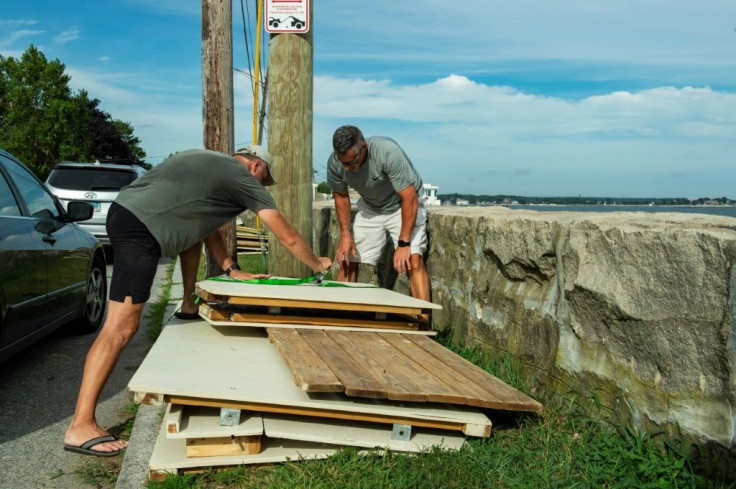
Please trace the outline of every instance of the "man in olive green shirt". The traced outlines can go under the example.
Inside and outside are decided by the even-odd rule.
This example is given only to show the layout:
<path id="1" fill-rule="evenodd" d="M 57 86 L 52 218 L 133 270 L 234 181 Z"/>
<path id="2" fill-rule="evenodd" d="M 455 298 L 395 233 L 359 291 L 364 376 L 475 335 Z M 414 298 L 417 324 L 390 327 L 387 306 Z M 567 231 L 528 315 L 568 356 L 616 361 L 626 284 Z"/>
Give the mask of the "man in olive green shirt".
<path id="1" fill-rule="evenodd" d="M 121 191 L 110 209 L 107 226 L 115 257 L 108 310 L 104 326 L 88 353 L 73 419 L 65 434 L 64 449 L 85 455 L 114 456 L 127 446 L 127 442 L 110 435 L 96 423 L 95 408 L 101 391 L 120 354 L 137 330 L 143 308 L 148 300 L 160 256 L 180 256 L 184 293 L 181 309 L 175 314 L 185 320 L 198 318 L 193 293 L 203 242 L 214 260 L 229 277 L 245 280 L 268 276 L 243 272 L 228 254 L 225 242 L 219 228 L 245 210 L 250 209 L 264 222 L 286 249 L 316 272 L 322 272 L 332 265 L 328 257 L 317 257 L 301 236 L 282 216 L 264 185 L 274 184 L 271 168 L 271 158 L 267 151 L 256 144 L 237 151 L 233 156 L 202 150 L 185 151 L 165 160 Z"/>

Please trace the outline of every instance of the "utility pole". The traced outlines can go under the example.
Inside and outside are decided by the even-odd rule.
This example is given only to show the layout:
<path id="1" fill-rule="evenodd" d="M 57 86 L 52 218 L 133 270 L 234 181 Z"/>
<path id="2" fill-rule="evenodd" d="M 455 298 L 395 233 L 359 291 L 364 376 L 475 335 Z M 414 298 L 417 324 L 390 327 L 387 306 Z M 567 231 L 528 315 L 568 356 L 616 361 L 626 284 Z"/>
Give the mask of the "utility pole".
<path id="1" fill-rule="evenodd" d="M 268 104 L 268 149 L 274 161 L 274 173 L 278 184 L 269 189 L 282 213 L 311 246 L 313 242 L 312 213 L 313 189 L 312 149 L 313 89 L 313 1 L 309 14 L 309 31 L 303 34 L 288 33 L 272 34 L 269 47 L 268 80 L 269 87 Z M 303 277 L 310 275 L 312 271 L 292 256 L 278 241 L 271 232 L 269 238 L 269 273 L 276 276 Z"/>
<path id="2" fill-rule="evenodd" d="M 202 0 L 202 56 L 203 118 L 203 139 L 205 149 L 221 152 L 228 155 L 234 153 L 233 74 L 232 20 L 232 0 Z M 237 257 L 235 222 L 234 220 L 219 228 L 225 237 L 228 253 L 234 261 Z M 208 251 L 206 257 L 206 277 L 222 274 L 221 266 L 212 260 Z"/>

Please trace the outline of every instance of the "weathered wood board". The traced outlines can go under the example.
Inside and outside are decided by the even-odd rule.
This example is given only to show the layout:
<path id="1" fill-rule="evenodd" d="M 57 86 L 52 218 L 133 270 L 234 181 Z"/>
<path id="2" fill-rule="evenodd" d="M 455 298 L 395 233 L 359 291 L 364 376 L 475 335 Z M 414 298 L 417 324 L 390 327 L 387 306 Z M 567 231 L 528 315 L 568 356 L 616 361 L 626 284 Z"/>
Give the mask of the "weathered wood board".
<path id="1" fill-rule="evenodd" d="M 441 309 L 441 306 L 392 291 L 366 284 L 348 284 L 344 287 L 323 287 L 311 285 L 268 285 L 206 280 L 196 284 L 195 293 L 206 301 L 263 306 L 270 306 L 355 311 L 361 311 L 403 314 L 414 316 L 427 313 L 434 309 Z"/>
<path id="2" fill-rule="evenodd" d="M 438 446 L 446 450 L 460 450 L 466 438 L 453 432 L 418 428 L 412 429 L 410 438 L 406 441 L 398 440 L 392 437 L 393 430 L 391 425 L 335 420 L 306 420 L 292 416 L 266 414 L 263 418 L 265 435 L 270 438 L 288 439 L 366 448 L 378 448 L 406 452 L 419 452 Z"/>
<path id="3" fill-rule="evenodd" d="M 283 356 L 297 385 L 307 392 L 336 392 L 341 388 L 347 395 L 400 401 L 453 403 L 495 409 L 541 412 L 544 407 L 538 402 L 430 339 L 424 336 L 370 332 L 351 332 L 327 330 L 288 330 L 268 328 L 269 337 Z"/>
<path id="4" fill-rule="evenodd" d="M 470 436 L 490 436 L 491 422 L 484 414 L 472 407 L 422 403 L 398 403 L 386 400 L 351 398 L 342 393 L 326 393 L 310 394 L 293 384 L 289 368 L 261 328 L 221 327 L 214 328 L 203 321 L 169 323 L 165 328 L 130 381 L 128 387 L 138 398 L 153 399 L 166 399 L 174 404 L 233 408 L 264 412 L 273 412 L 341 419 L 402 424 L 460 431 Z"/>

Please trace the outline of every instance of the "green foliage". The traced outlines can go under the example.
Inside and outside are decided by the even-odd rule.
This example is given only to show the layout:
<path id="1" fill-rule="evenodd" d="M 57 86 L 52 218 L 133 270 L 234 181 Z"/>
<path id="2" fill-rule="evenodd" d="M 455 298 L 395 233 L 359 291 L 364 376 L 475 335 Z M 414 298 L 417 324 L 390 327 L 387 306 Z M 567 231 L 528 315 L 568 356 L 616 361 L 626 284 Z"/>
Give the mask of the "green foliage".
<path id="1" fill-rule="evenodd" d="M 332 191 L 326 181 L 323 181 L 318 184 L 317 188 L 317 192 L 325 194 L 332 194 Z"/>
<path id="2" fill-rule="evenodd" d="M 48 61 L 43 53 L 31 44 L 19 59 L 0 57 L 0 146 L 20 159 L 41 179 L 45 179 L 55 164 L 63 160 L 82 161 L 126 160 L 131 163 L 141 163 L 145 155 L 129 123 L 111 119 L 110 115 L 98 109 L 99 99 L 90 100 L 85 89 L 73 94 L 69 86 L 70 77 L 65 72 L 65 65 L 58 60 Z"/>
<path id="3" fill-rule="evenodd" d="M 20 60 L 0 56 L 0 121 L 0 146 L 22 160 L 41 178 L 45 178 L 55 163 L 65 159 L 88 160 L 91 156 L 90 121 L 87 106 L 89 102 L 86 92 L 72 93 L 68 85 L 69 76 L 64 73 L 65 66 L 57 60 L 49 62 L 41 51 L 31 45 L 23 54 Z"/>

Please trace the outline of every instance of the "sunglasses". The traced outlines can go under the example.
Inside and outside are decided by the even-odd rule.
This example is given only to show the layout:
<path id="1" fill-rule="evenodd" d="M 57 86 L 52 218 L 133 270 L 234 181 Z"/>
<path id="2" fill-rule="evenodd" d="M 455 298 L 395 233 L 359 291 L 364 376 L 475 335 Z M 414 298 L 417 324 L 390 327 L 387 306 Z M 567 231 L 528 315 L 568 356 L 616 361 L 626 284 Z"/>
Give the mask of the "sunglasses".
<path id="1" fill-rule="evenodd" d="M 356 155 L 351 161 L 347 162 L 342 162 L 341 160 L 341 164 L 346 167 L 352 167 L 357 165 L 363 152 L 364 146 L 364 141 L 361 145 L 360 149 Z"/>

